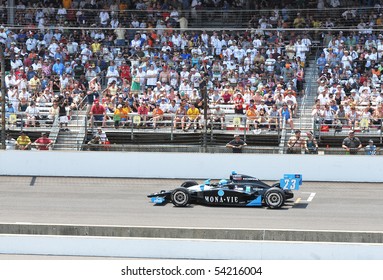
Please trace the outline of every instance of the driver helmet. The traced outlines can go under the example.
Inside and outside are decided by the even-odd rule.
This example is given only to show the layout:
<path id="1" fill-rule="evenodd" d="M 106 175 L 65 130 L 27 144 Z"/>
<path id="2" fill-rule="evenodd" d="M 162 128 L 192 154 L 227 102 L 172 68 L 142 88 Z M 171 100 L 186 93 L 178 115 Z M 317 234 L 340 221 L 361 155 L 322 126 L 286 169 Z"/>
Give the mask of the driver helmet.
<path id="1" fill-rule="evenodd" d="M 218 184 L 220 186 L 226 185 L 228 182 L 226 179 L 221 179 Z"/>

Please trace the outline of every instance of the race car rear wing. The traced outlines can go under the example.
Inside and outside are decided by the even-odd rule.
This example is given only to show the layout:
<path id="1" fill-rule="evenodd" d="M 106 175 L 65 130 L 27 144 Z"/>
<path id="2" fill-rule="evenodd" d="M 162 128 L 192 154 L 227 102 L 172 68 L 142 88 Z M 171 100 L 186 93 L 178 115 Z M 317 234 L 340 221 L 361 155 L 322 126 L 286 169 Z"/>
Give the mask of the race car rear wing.
<path id="1" fill-rule="evenodd" d="M 280 179 L 280 187 L 284 190 L 299 190 L 299 189 L 302 184 L 302 175 L 300 174 L 284 174 L 283 179 Z"/>

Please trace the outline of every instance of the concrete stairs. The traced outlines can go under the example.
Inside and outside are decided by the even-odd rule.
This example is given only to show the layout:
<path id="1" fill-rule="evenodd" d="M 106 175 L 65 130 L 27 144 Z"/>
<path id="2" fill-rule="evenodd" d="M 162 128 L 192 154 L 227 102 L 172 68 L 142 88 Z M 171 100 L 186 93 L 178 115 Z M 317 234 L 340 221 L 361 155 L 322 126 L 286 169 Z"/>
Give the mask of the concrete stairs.
<path id="1" fill-rule="evenodd" d="M 54 133 L 52 130 L 50 138 L 54 141 L 53 150 L 82 150 L 82 147 L 85 140 L 87 123 L 86 111 L 74 111 L 71 116 L 68 126 L 69 131 L 60 130 L 58 123 L 54 126 Z"/>
<path id="2" fill-rule="evenodd" d="M 317 72 L 316 61 L 313 59 L 309 59 L 309 66 L 305 70 L 305 78 L 306 82 L 305 87 L 305 96 L 297 99 L 299 106 L 296 119 L 294 117 L 294 128 L 302 130 L 302 136 L 305 136 L 305 131 L 313 131 L 313 120 L 311 114 L 313 105 L 314 105 L 317 94 L 317 85 L 316 81 L 317 77 Z M 282 154 L 286 152 L 288 139 L 294 134 L 292 130 L 290 133 L 290 128 L 285 125 L 285 129 L 282 129 L 281 136 L 281 140 L 279 146 L 279 153 Z"/>

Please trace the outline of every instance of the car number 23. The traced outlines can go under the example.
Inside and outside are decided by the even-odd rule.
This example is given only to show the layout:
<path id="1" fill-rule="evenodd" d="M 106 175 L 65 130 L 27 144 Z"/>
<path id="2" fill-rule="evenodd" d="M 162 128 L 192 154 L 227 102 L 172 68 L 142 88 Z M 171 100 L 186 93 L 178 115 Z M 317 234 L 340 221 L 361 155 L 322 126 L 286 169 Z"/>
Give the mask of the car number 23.
<path id="1" fill-rule="evenodd" d="M 302 183 L 302 175 L 298 174 L 285 174 L 283 179 L 280 179 L 280 185 L 283 190 L 299 190 L 299 188 Z"/>

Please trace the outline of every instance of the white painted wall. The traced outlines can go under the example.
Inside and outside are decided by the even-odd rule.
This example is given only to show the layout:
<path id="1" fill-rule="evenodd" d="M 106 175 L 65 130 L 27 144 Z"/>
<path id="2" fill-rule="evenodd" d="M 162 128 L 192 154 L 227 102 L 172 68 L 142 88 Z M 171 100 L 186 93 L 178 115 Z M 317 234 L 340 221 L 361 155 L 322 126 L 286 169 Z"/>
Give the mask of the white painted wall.
<path id="1" fill-rule="evenodd" d="M 383 158 L 379 156 L 325 155 L 289 155 L 267 154 L 225 154 L 182 153 L 108 152 L 84 152 L 28 151 L 0 151 L 0 175 L 53 176 L 108 177 L 166 178 L 173 178 L 214 179 L 227 178 L 231 171 L 251 175 L 266 180 L 279 180 L 284 173 L 295 173 L 303 175 L 303 180 L 312 181 L 376 182 L 382 182 L 383 176 Z"/>
<path id="2" fill-rule="evenodd" d="M 139 238 L 84 237 L 55 236 L 17 235 L 0 235 L 0 254 L 20 254 L 84 256 L 145 258 L 188 259 L 226 259 L 249 260 L 253 259 L 266 260 L 381 260 L 382 256 L 383 244 L 332 243 L 286 242 L 244 241 L 210 240 L 161 239 Z"/>

